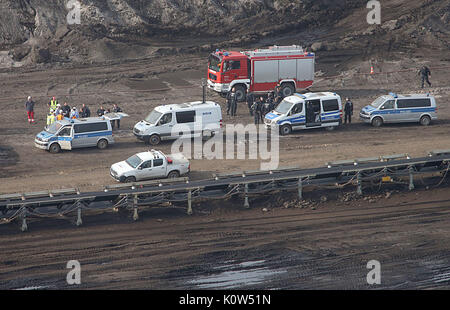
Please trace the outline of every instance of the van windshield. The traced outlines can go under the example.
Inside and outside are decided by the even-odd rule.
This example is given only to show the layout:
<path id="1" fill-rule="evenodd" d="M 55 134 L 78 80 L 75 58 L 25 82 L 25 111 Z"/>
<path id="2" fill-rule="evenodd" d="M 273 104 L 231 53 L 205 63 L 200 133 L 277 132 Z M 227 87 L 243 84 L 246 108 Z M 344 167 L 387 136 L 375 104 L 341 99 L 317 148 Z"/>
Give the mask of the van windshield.
<path id="1" fill-rule="evenodd" d="M 275 110 L 275 112 L 282 114 L 286 114 L 291 108 L 293 104 L 293 103 L 286 100 L 283 100 L 277 107 Z"/>
<path id="2" fill-rule="evenodd" d="M 379 108 L 381 105 L 382 104 L 386 101 L 387 98 L 384 96 L 377 98 L 376 100 L 371 103 L 371 106 L 375 108 Z"/>
<path id="3" fill-rule="evenodd" d="M 130 165 L 132 168 L 136 168 L 137 167 L 141 164 L 142 160 L 136 155 L 134 155 L 130 157 L 126 160 L 126 163 Z"/>
<path id="4" fill-rule="evenodd" d="M 60 123 L 56 122 L 54 123 L 48 127 L 45 131 L 46 131 L 52 134 L 56 134 L 56 132 L 63 126 Z"/>
<path id="5" fill-rule="evenodd" d="M 145 121 L 151 124 L 156 124 L 162 114 L 162 113 L 159 112 L 155 110 L 153 110 L 153 111 L 149 113 L 145 119 Z"/>

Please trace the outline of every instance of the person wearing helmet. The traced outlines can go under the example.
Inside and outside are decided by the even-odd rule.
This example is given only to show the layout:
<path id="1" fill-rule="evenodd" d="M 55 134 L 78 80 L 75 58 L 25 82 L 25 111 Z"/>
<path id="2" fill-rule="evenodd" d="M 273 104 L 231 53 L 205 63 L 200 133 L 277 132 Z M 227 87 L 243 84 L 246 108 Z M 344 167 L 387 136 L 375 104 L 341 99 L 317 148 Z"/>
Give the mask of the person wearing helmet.
<path id="1" fill-rule="evenodd" d="M 34 123 L 35 123 L 34 116 L 34 105 L 35 105 L 34 101 L 33 101 L 31 96 L 28 96 L 27 101 L 25 104 L 25 107 L 27 112 L 28 120 L 29 124 Z"/>
<path id="2" fill-rule="evenodd" d="M 55 110 L 54 108 L 55 115 L 58 116 L 60 114 L 62 114 L 62 111 L 60 103 L 59 105 L 58 103 Z"/>
<path id="3" fill-rule="evenodd" d="M 49 127 L 56 121 L 56 117 L 55 112 L 52 108 L 47 116 L 47 127 Z"/>
<path id="4" fill-rule="evenodd" d="M 75 107 L 73 107 L 71 112 L 70 115 L 70 119 L 75 119 L 79 118 L 79 114 L 77 108 Z"/>

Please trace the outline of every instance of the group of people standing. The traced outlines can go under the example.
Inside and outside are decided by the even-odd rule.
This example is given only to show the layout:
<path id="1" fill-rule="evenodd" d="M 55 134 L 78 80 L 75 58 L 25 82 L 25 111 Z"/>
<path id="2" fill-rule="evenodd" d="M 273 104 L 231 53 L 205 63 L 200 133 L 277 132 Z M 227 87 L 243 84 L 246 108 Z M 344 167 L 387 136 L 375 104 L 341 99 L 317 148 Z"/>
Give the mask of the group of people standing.
<path id="1" fill-rule="evenodd" d="M 250 115 L 254 116 L 255 124 L 262 123 L 266 114 L 271 111 L 275 109 L 278 104 L 282 101 L 284 97 L 281 90 L 281 86 L 278 84 L 274 91 L 268 92 L 267 96 L 257 96 L 252 92 L 248 88 L 246 94 L 246 100 Z M 226 98 L 227 100 L 227 115 L 236 116 L 238 99 L 235 86 L 228 93 Z"/>
<path id="2" fill-rule="evenodd" d="M 84 118 L 92 116 L 90 110 L 84 103 L 79 111 L 76 106 L 72 107 L 66 102 L 61 106 L 56 97 L 51 97 L 53 98 L 48 102 L 49 112 L 47 116 L 47 126 L 49 126 L 58 120 L 63 120 L 64 118 L 73 119 Z"/>
<path id="3" fill-rule="evenodd" d="M 76 106 L 70 107 L 66 101 L 62 106 L 55 97 L 52 97 L 48 103 L 49 111 L 46 123 L 48 127 L 58 120 L 69 119 L 74 119 L 91 117 L 91 112 L 88 106 L 84 103 L 79 111 Z M 25 106 L 29 124 L 35 123 L 34 107 L 36 105 L 31 96 L 28 96 Z M 105 110 L 102 106 L 98 109 L 96 113 L 99 117 L 111 112 L 122 112 L 122 109 L 115 104 L 114 105 L 112 111 L 109 109 Z M 117 128 L 120 129 L 120 120 L 116 120 L 111 122 L 114 129 L 115 122 L 117 124 Z"/>

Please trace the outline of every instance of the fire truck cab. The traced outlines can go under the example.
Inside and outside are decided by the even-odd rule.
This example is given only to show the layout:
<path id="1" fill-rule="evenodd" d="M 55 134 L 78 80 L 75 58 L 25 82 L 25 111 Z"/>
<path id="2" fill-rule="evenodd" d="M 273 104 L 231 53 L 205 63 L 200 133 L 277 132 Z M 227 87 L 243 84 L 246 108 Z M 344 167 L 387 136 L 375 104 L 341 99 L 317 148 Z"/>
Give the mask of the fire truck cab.
<path id="1" fill-rule="evenodd" d="M 295 92 L 312 86 L 314 79 L 314 66 L 315 54 L 305 52 L 300 46 L 273 46 L 266 49 L 259 49 L 252 51 L 244 51 L 242 52 L 217 50 L 209 56 L 208 65 L 208 87 L 213 90 L 220 93 L 224 96 L 234 87 L 239 101 L 245 100 L 245 93 L 247 89 L 256 93 L 266 93 L 273 90 L 279 82 L 281 86 L 284 97 L 292 95 Z"/>

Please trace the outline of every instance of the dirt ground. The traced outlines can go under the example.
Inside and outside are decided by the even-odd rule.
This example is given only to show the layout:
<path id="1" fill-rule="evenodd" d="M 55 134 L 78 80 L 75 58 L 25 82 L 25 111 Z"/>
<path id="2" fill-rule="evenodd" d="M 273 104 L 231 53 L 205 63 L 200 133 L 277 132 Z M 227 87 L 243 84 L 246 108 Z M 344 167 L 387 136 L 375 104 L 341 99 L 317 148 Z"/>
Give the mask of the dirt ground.
<path id="1" fill-rule="evenodd" d="M 320 204 L 315 208 L 283 208 L 279 205 L 270 206 L 268 213 L 260 210 L 268 204 L 264 201 L 253 201 L 251 210 L 242 210 L 241 201 L 199 208 L 191 218 L 178 209 L 147 211 L 136 224 L 127 216 L 107 214 L 84 218 L 84 226 L 76 229 L 67 221 L 43 220 L 31 223 L 29 233 L 20 233 L 16 224 L 0 226 L 0 288 L 65 288 L 66 262 L 77 258 L 82 265 L 82 288 L 144 288 L 153 289 L 232 288 L 299 289 L 326 288 L 353 289 L 370 288 L 365 281 L 368 261 L 374 259 L 382 262 L 382 288 L 432 288 L 449 286 L 449 207 L 450 196 L 448 188 L 403 192 L 371 202 L 361 199 L 346 203 L 335 200 Z M 114 182 L 109 175 L 109 165 L 149 148 L 132 135 L 132 127 L 157 105 L 197 100 L 201 98 L 200 80 L 205 74 L 207 56 L 175 55 L 130 61 L 88 65 L 52 67 L 27 67 L 0 70 L 0 193 L 24 192 L 61 188 L 77 188 L 83 191 L 95 190 Z M 377 63 L 377 75 L 363 76 L 357 72 L 368 72 L 371 68 L 366 60 L 344 62 L 350 55 L 339 52 L 318 54 L 317 79 L 312 91 L 334 90 L 343 97 L 350 96 L 355 104 L 354 122 L 331 132 L 323 130 L 302 131 L 280 139 L 280 166 L 321 167 L 328 161 L 404 153 L 414 156 L 421 156 L 434 149 L 449 149 L 450 117 L 448 71 L 449 62 L 439 52 L 431 59 L 420 53 L 410 57 Z M 53 95 L 79 108 L 85 102 L 94 113 L 100 105 L 110 109 L 115 102 L 129 115 L 115 134 L 116 144 L 103 151 L 94 148 L 71 151 L 53 155 L 34 147 L 33 138 L 44 126 L 48 100 Z M 433 87 L 425 90 L 435 95 L 438 103 L 438 121 L 427 127 L 416 124 L 391 125 L 373 128 L 358 121 L 359 110 L 380 95 L 392 91 L 403 93 L 420 92 L 416 70 L 422 62 L 431 66 Z M 260 160 L 192 160 L 190 178 L 210 177 L 212 173 L 259 169 Z M 29 94 L 36 100 L 37 124 L 27 124 L 24 102 Z M 224 115 L 224 123 L 252 123 L 245 104 L 241 104 L 235 119 Z M 327 79 L 337 72 L 329 63 L 337 63 L 350 67 L 338 78 Z M 209 91 L 208 98 L 225 106 L 225 100 Z M 171 143 L 163 143 L 157 148 L 170 153 Z M 411 72 L 387 73 L 407 68 Z"/>
<path id="2" fill-rule="evenodd" d="M 398 192 L 371 202 L 361 199 L 346 202 L 334 199 L 311 208 L 289 207 L 273 207 L 264 213 L 259 206 L 263 202 L 251 200 L 252 209 L 243 209 L 242 201 L 222 202 L 217 205 L 194 206 L 195 216 L 187 216 L 179 209 L 153 209 L 141 213 L 141 219 L 133 224 L 130 216 L 111 214 L 85 217 L 83 226 L 75 229 L 72 223 L 64 220 L 41 220 L 32 223 L 32 230 L 22 234 L 16 225 L 0 226 L 2 250 L 0 256 L 0 289 L 73 289 L 66 282 L 68 260 L 79 260 L 81 267 L 81 284 L 75 288 L 90 289 L 311 289 L 412 289 L 449 288 L 450 216 L 449 206 L 450 194 L 447 187 L 431 191 Z M 377 260 L 381 265 L 381 285 L 369 286 L 366 279 L 368 273 L 367 262 Z M 308 199 L 314 195 L 308 192 L 304 197 Z"/>

